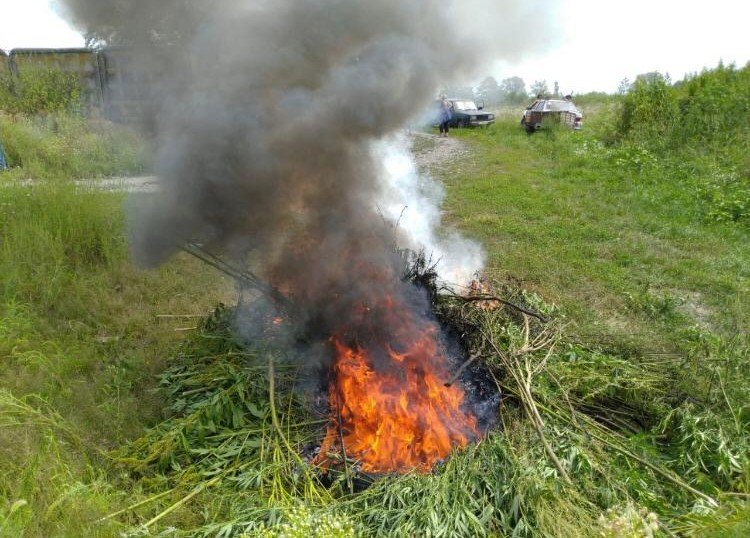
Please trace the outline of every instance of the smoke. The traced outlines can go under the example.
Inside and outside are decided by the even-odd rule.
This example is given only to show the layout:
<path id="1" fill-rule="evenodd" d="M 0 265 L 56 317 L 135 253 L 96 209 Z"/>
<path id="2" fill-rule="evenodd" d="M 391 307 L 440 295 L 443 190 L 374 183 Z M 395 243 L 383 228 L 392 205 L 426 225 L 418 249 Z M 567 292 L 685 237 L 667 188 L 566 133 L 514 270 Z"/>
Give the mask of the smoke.
<path id="1" fill-rule="evenodd" d="M 419 293 L 400 282 L 401 261 L 392 250 L 394 207 L 409 206 L 396 232 L 400 244 L 431 249 L 446 280 L 459 281 L 481 265 L 481 250 L 454 234 L 438 235 L 440 190 L 434 183 L 422 183 L 405 154 L 385 151 L 380 141 L 393 136 L 435 97 L 437 89 L 456 80 L 470 80 L 497 58 L 514 59 L 544 44 L 538 36 L 548 35 L 549 3 L 538 0 L 159 0 L 65 0 L 60 7 L 78 27 L 113 43 L 127 45 L 159 91 L 150 92 L 158 145 L 157 171 L 164 188 L 131 216 L 132 249 L 139 262 L 152 267 L 165 261 L 184 243 L 192 240 L 247 264 L 290 297 L 322 331 L 331 331 L 360 306 L 376 304 L 379 297 L 403 297 L 418 310 L 425 307 Z"/>
<path id="2" fill-rule="evenodd" d="M 410 152 L 410 142 L 402 132 L 377 143 L 374 147 L 376 160 L 384 165 L 381 179 L 385 187 L 377 204 L 384 216 L 399 229 L 399 246 L 415 251 L 422 251 L 431 257 L 443 285 L 453 288 L 468 283 L 484 266 L 484 254 L 480 245 L 441 225 L 441 215 L 440 208 L 445 197 L 445 192 L 441 184 L 427 176 L 420 174 Z"/>

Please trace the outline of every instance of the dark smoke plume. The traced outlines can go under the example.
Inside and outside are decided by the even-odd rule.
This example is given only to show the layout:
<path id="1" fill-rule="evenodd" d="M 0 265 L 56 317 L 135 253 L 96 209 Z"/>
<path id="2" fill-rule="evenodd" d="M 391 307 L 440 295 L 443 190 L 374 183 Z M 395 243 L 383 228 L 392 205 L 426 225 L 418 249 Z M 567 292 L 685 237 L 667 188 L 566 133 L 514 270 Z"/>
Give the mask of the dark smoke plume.
<path id="1" fill-rule="evenodd" d="M 437 89 L 457 79 L 470 80 L 496 58 L 513 59 L 540 45 L 539 36 L 548 35 L 549 2 L 530 0 L 65 0 L 60 7 L 81 29 L 132 50 L 144 71 L 159 73 L 154 82 L 161 91 L 151 92 L 159 146 L 157 168 L 164 190 L 132 218 L 132 248 L 139 262 L 152 266 L 163 262 L 189 240 L 248 264 L 293 299 L 323 331 L 330 331 L 359 306 L 376 302 L 373 297 L 419 295 L 399 281 L 400 262 L 391 247 L 394 230 L 379 216 L 375 203 L 382 191 L 381 165 L 373 156 L 372 143 L 394 133 L 435 98 Z"/>

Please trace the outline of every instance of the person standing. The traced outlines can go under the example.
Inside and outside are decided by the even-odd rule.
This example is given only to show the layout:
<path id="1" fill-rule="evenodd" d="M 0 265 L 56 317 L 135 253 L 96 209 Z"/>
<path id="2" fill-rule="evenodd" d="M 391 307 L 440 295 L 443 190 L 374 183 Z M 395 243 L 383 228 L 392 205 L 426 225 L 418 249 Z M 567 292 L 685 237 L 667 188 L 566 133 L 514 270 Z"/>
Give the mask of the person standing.
<path id="1" fill-rule="evenodd" d="M 449 124 L 452 118 L 452 112 L 453 106 L 451 102 L 449 101 L 445 95 L 441 96 L 440 104 L 439 117 L 440 125 L 439 123 L 440 135 L 442 137 L 447 137 L 449 132 Z"/>

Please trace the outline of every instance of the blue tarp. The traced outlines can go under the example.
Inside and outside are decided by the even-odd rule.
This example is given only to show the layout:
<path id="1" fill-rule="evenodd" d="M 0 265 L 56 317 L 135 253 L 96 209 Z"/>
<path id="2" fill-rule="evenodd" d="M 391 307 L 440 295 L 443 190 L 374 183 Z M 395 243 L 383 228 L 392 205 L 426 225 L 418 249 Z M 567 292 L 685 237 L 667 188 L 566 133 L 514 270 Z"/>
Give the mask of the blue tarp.
<path id="1" fill-rule="evenodd" d="M 7 168 L 7 164 L 4 152 L 4 150 L 1 140 L 0 142 L 0 171 L 6 170 Z"/>

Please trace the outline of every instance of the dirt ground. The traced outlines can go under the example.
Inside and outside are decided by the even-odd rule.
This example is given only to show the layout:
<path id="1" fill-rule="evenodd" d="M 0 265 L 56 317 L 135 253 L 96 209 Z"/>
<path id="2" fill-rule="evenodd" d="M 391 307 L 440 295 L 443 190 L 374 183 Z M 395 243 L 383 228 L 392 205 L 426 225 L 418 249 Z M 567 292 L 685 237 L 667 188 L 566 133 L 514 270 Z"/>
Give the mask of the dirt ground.
<path id="1" fill-rule="evenodd" d="M 155 176 L 144 176 L 140 177 L 135 177 L 113 178 L 94 180 L 83 180 L 75 182 L 77 185 L 87 187 L 97 187 L 103 190 L 107 190 L 131 192 L 153 192 L 157 190 L 159 179 Z"/>
<path id="2" fill-rule="evenodd" d="M 418 167 L 422 172 L 432 173 L 439 167 L 456 160 L 467 153 L 468 150 L 464 142 L 452 137 L 442 138 L 436 135 L 428 133 L 414 131 L 409 134 L 412 141 L 412 151 Z"/>

